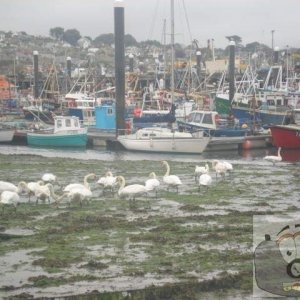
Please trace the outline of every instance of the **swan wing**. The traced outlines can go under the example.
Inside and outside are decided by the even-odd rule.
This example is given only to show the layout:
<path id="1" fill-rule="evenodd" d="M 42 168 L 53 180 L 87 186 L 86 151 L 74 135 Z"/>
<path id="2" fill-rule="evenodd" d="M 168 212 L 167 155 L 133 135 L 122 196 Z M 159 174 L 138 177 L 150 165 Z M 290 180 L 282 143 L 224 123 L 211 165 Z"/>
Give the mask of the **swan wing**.
<path id="1" fill-rule="evenodd" d="M 65 192 L 69 192 L 73 189 L 82 188 L 87 188 L 82 184 L 77 183 L 73 183 L 68 185 L 64 188 L 63 192 L 64 191 Z"/>
<path id="2" fill-rule="evenodd" d="M 4 181 L 0 181 L 0 192 L 3 191 L 10 191 L 17 192 L 18 188 L 13 184 L 9 182 Z"/>

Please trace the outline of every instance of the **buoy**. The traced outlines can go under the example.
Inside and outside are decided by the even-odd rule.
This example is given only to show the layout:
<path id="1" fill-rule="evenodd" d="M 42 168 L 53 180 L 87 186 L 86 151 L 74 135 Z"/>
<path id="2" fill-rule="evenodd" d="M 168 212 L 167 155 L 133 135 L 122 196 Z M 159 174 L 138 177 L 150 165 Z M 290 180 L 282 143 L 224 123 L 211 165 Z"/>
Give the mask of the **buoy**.
<path id="1" fill-rule="evenodd" d="M 252 148 L 252 142 L 249 140 L 245 140 L 247 141 L 243 142 L 242 147 L 242 149 L 247 150 Z"/>

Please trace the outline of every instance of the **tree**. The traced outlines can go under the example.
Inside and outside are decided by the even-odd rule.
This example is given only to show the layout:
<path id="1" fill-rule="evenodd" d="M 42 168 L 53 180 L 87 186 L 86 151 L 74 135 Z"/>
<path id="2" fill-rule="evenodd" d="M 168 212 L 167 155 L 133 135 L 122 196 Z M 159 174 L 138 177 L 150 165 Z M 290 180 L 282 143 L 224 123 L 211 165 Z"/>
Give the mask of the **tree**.
<path id="1" fill-rule="evenodd" d="M 95 46 L 101 46 L 101 44 L 111 45 L 114 44 L 114 34 L 110 33 L 108 34 L 104 34 L 100 35 L 94 39 L 94 42 Z"/>
<path id="2" fill-rule="evenodd" d="M 60 27 L 54 27 L 56 28 L 51 28 L 50 31 L 50 36 L 58 40 L 62 40 L 64 35 L 64 28 Z"/>
<path id="3" fill-rule="evenodd" d="M 78 30 L 74 29 L 69 29 L 65 31 L 63 37 L 64 41 L 65 41 L 70 44 L 74 46 L 76 46 L 78 41 L 81 37 L 81 36 Z"/>
<path id="4" fill-rule="evenodd" d="M 124 37 L 124 39 L 125 47 L 134 46 L 136 46 L 138 44 L 136 40 L 132 35 L 128 34 L 127 33 Z"/>
<path id="5" fill-rule="evenodd" d="M 242 43 L 242 38 L 236 35 L 231 35 L 233 36 L 226 36 L 226 38 L 230 41 L 234 41 L 236 44 L 237 45 Z"/>
<path id="6" fill-rule="evenodd" d="M 152 46 L 158 47 L 162 47 L 161 43 L 159 41 L 155 40 L 145 40 L 147 41 L 143 41 L 139 44 L 143 47 Z"/>

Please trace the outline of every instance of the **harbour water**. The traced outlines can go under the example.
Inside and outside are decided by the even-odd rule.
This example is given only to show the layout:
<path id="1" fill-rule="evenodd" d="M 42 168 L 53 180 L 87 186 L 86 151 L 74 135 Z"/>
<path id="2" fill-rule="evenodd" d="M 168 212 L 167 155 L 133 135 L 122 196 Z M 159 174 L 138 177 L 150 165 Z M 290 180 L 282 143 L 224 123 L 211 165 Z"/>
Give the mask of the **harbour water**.
<path id="1" fill-rule="evenodd" d="M 267 148 L 246 150 L 210 151 L 206 151 L 200 155 L 178 154 L 168 154 L 148 153 L 124 151 L 109 151 L 102 147 L 90 149 L 76 149 L 52 148 L 54 149 L 35 147 L 7 145 L 0 145 L 0 154 L 12 154 L 33 155 L 37 155 L 45 157 L 57 158 L 70 158 L 88 160 L 104 160 L 108 161 L 121 160 L 129 161 L 140 160 L 149 160 L 158 161 L 168 159 L 175 161 L 189 161 L 194 162 L 213 159 L 228 160 L 244 162 L 256 160 L 257 161 L 262 160 L 265 155 L 277 155 L 277 148 Z M 282 150 L 281 155 L 283 161 L 290 162 L 300 162 L 300 150 L 290 150 Z"/>

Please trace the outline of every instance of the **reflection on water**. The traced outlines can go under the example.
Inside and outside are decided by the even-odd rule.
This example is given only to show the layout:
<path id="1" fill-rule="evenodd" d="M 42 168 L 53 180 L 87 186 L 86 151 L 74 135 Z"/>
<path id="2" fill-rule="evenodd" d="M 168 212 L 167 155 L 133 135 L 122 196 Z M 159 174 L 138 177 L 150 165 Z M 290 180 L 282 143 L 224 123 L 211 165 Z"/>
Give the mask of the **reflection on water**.
<path id="1" fill-rule="evenodd" d="M 2 145 L 0 147 L 0 154 L 13 154 L 34 155 L 38 155 L 46 157 L 53 157 L 81 159 L 88 160 L 88 159 L 112 161 L 117 160 L 150 160 L 157 161 L 161 160 L 186 161 L 200 161 L 208 159 L 246 160 L 261 159 L 267 155 L 277 155 L 277 148 L 268 148 L 248 150 L 230 151 L 213 151 L 205 152 L 202 154 L 197 155 L 193 154 L 168 154 L 148 153 L 124 151 L 109 151 L 104 148 L 84 149 L 49 149 L 24 146 Z M 300 150 L 282 150 L 281 153 L 283 161 L 290 162 L 295 162 L 300 161 Z"/>

